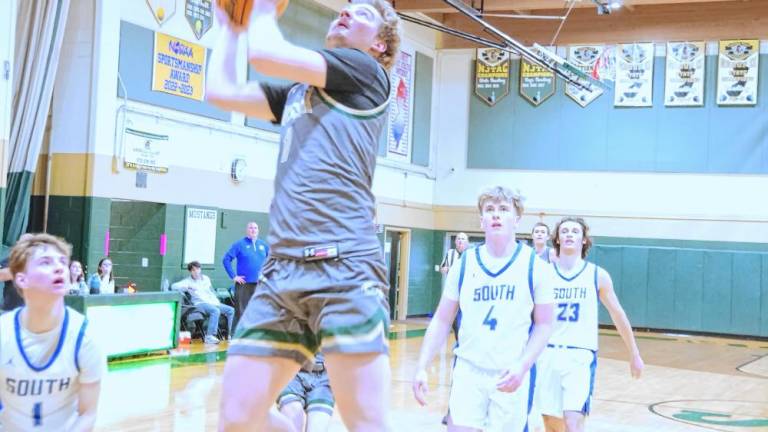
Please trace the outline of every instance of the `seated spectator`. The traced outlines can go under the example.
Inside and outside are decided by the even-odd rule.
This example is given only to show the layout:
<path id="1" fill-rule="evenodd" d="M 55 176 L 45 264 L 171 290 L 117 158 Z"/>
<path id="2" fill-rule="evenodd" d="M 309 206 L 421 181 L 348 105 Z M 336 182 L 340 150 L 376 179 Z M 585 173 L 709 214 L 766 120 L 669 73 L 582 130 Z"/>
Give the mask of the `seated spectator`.
<path id="1" fill-rule="evenodd" d="M 78 261 L 74 260 L 70 264 L 70 283 L 71 285 L 70 290 L 79 294 L 84 295 L 88 294 L 88 287 L 85 281 L 85 275 L 82 268 L 82 264 Z"/>
<path id="2" fill-rule="evenodd" d="M 305 365 L 281 393 L 278 398 L 278 409 L 292 423 L 295 431 L 318 432 L 324 432 L 328 430 L 334 407 L 334 397 L 330 387 L 328 375 L 324 365 L 324 355 L 318 351 L 313 364 Z"/>
<path id="3" fill-rule="evenodd" d="M 201 264 L 197 261 L 192 261 L 187 266 L 190 276 L 172 285 L 172 289 L 181 291 L 189 294 L 194 305 L 208 316 L 208 323 L 204 340 L 205 344 L 216 344 L 220 342 L 216 336 L 220 314 L 224 314 L 227 319 L 228 337 L 231 338 L 231 334 L 234 315 L 234 308 L 221 303 L 207 276 L 202 274 Z"/>
<path id="4" fill-rule="evenodd" d="M 9 257 L 10 249 L 6 249 L 2 254 L 2 259 L 0 259 L 0 282 L 4 282 L 4 286 L 2 296 L 2 305 L 0 308 L 3 311 L 9 311 L 24 305 L 24 301 L 14 285 L 13 279 L 9 267 Z M 19 236 L 19 241 L 31 238 L 32 234 L 26 233 Z"/>
<path id="5" fill-rule="evenodd" d="M 111 259 L 107 257 L 100 259 L 98 266 L 97 273 L 92 275 L 89 279 L 88 284 L 91 294 L 115 294 L 115 289 L 114 276 L 112 271 L 113 265 Z"/>

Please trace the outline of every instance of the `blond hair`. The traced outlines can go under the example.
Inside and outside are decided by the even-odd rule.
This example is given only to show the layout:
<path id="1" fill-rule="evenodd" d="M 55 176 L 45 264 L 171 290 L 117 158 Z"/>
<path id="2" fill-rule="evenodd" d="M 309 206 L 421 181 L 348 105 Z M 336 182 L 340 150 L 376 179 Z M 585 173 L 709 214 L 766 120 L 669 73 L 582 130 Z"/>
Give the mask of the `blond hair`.
<path id="1" fill-rule="evenodd" d="M 478 198 L 478 208 L 481 214 L 483 213 L 483 207 L 487 201 L 500 202 L 508 202 L 513 203 L 518 216 L 522 216 L 524 209 L 523 201 L 525 199 L 517 189 L 513 190 L 503 186 L 495 186 L 482 191 Z"/>
<path id="2" fill-rule="evenodd" d="M 45 233 L 39 233 L 37 234 L 31 234 L 22 236 L 12 249 L 9 258 L 9 268 L 13 276 L 25 270 L 28 262 L 36 250 L 46 247 L 51 247 L 59 252 L 69 258 L 71 254 L 71 245 L 62 239 L 58 237 Z"/>
<path id="3" fill-rule="evenodd" d="M 377 60 L 388 72 L 392 67 L 400 50 L 401 38 L 400 19 L 393 7 L 387 0 L 360 0 L 355 3 L 362 3 L 371 5 L 378 11 L 382 18 L 382 24 L 379 30 L 378 36 L 387 46 L 385 51 L 379 54 Z"/>

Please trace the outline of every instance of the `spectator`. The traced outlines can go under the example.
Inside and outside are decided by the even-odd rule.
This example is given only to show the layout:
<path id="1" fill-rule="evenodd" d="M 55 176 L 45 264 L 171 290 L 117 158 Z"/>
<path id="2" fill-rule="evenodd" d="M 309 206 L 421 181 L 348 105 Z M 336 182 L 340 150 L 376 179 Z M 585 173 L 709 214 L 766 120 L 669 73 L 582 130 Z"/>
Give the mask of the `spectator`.
<path id="1" fill-rule="evenodd" d="M 244 238 L 233 243 L 229 250 L 222 259 L 223 266 L 228 275 L 235 283 L 235 321 L 238 322 L 250 299 L 253 294 L 261 272 L 262 267 L 269 253 L 269 246 L 262 240 L 258 239 L 259 227 L 255 221 L 247 224 L 246 234 Z M 236 272 L 233 272 L 231 264 L 233 260 L 237 260 Z"/>
<path id="2" fill-rule="evenodd" d="M 75 291 L 80 295 L 84 295 L 88 294 L 88 287 L 85 281 L 85 276 L 82 268 L 82 264 L 78 261 L 75 260 L 70 263 L 70 283 L 71 285 L 70 290 Z"/>
<path id="3" fill-rule="evenodd" d="M 228 332 L 226 336 L 231 337 L 231 333 L 235 309 L 229 306 L 222 304 L 219 300 L 208 276 L 202 274 L 201 264 L 197 261 L 192 261 L 187 266 L 190 276 L 172 285 L 172 289 L 181 291 L 189 294 L 194 305 L 208 316 L 208 323 L 204 340 L 205 344 L 218 344 L 219 340 L 216 336 L 218 328 L 220 314 L 224 314 L 227 319 Z"/>
<path id="4" fill-rule="evenodd" d="M 90 294 L 115 294 L 115 289 L 114 276 L 112 270 L 113 264 L 110 258 L 106 257 L 99 260 L 97 272 L 89 277 L 88 286 L 90 290 Z"/>
<path id="5" fill-rule="evenodd" d="M 440 272 L 445 276 L 453 263 L 458 261 L 462 254 L 467 248 L 469 244 L 468 237 L 466 233 L 460 232 L 462 233 L 458 233 L 455 239 L 455 249 L 449 249 L 444 258 L 440 266 Z"/>
<path id="6" fill-rule="evenodd" d="M 2 311 L 9 311 L 24 305 L 24 301 L 15 286 L 13 280 L 9 266 L 9 257 L 10 249 L 6 249 L 0 262 L 0 282 L 4 282 L 4 285 L 2 299 Z M 27 240 L 33 236 L 28 233 L 20 235 L 19 241 Z"/>

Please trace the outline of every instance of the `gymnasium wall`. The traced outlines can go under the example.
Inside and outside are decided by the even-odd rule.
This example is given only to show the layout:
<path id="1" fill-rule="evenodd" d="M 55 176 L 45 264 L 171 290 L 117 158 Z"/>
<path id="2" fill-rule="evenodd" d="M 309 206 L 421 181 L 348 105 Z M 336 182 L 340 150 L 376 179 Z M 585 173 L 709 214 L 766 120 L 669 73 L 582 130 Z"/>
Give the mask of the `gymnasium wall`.
<path id="1" fill-rule="evenodd" d="M 666 57 L 655 56 L 653 79 L 653 106 L 648 108 L 613 107 L 614 91 L 613 86 L 584 109 L 565 94 L 563 80 L 558 80 L 555 95 L 536 108 L 516 93 L 519 79 L 519 59 L 512 62 L 510 80 L 513 88 L 510 95 L 491 107 L 476 97 L 470 97 L 470 104 L 467 167 L 486 169 L 691 173 L 712 174 L 768 174 L 768 131 L 764 119 L 768 103 L 768 66 L 760 69 L 757 105 L 748 107 L 720 107 L 716 102 L 717 57 L 714 44 L 710 44 L 710 54 L 706 58 L 705 95 L 703 107 L 665 107 L 664 102 Z M 768 56 L 763 54 L 760 60 L 765 66 Z M 663 46 L 657 45 L 657 51 L 663 51 Z"/>
<path id="2" fill-rule="evenodd" d="M 477 226 L 477 217 L 473 206 L 478 190 L 487 185 L 500 183 L 520 188 L 526 196 L 527 217 L 522 220 L 521 231 L 527 231 L 539 217 L 550 223 L 567 214 L 578 214 L 589 218 L 597 235 L 607 237 L 751 243 L 768 243 L 768 230 L 764 229 L 768 216 L 768 208 L 760 196 L 768 190 L 768 176 L 757 174 L 668 173 L 613 171 L 577 171 L 562 169 L 478 169 L 469 165 L 470 147 L 476 145 L 470 141 L 470 129 L 477 127 L 470 115 L 473 95 L 470 87 L 474 50 L 443 50 L 437 60 L 438 89 L 433 96 L 439 106 L 452 108 L 439 110 L 434 121 L 439 150 L 435 170 L 439 187 L 435 189 L 435 229 L 470 229 Z M 552 114 L 550 118 L 543 118 L 538 122 L 550 124 L 552 129 L 561 129 L 565 134 L 581 125 L 564 123 L 558 114 Z M 551 146 L 541 145 L 535 149 L 538 161 L 556 152 Z M 498 157 L 507 150 L 497 147 L 486 158 Z M 503 125 L 497 125 L 496 131 L 502 136 Z M 622 111 L 643 113 L 642 108 Z M 754 146 L 765 138 L 758 136 Z M 532 134 L 525 139 L 532 140 L 536 137 Z M 520 125 L 521 130 L 530 125 Z"/>
<path id="3" fill-rule="evenodd" d="M 591 253 L 591 258 L 608 270 L 612 277 L 617 295 L 634 327 L 768 337 L 768 252 L 702 249 L 696 248 L 607 245 L 599 244 Z M 605 308 L 600 307 L 600 324 L 612 324 Z"/>

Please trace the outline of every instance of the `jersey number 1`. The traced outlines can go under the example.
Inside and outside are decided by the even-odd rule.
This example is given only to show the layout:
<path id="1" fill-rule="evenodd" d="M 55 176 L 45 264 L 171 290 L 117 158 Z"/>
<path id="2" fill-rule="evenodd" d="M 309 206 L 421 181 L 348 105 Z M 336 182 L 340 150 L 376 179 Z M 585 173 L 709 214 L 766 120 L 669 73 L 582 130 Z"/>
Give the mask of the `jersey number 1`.
<path id="1" fill-rule="evenodd" d="M 484 325 L 488 325 L 491 331 L 495 331 L 495 329 L 497 325 L 497 319 L 491 317 L 492 311 L 493 313 L 494 306 L 491 306 L 491 307 L 488 312 L 484 319 L 483 324 Z"/>

